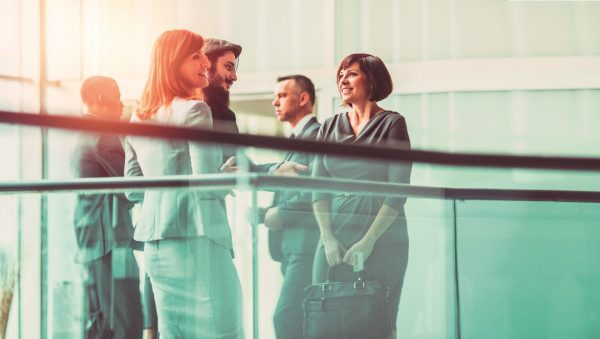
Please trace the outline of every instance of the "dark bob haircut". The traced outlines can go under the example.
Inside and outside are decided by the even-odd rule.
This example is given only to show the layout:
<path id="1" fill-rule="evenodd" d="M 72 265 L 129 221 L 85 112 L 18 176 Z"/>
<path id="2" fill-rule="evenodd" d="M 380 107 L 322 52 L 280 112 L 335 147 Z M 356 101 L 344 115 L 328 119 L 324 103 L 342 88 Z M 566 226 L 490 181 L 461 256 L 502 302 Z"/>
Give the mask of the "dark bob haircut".
<path id="1" fill-rule="evenodd" d="M 393 83 L 390 73 L 381 59 L 373 55 L 362 53 L 355 53 L 347 56 L 341 61 L 336 74 L 337 80 L 336 82 L 339 82 L 339 75 L 341 71 L 346 69 L 356 62 L 359 66 L 360 70 L 367 75 L 370 96 L 368 100 L 377 102 L 386 98 L 390 95 L 393 89 Z"/>

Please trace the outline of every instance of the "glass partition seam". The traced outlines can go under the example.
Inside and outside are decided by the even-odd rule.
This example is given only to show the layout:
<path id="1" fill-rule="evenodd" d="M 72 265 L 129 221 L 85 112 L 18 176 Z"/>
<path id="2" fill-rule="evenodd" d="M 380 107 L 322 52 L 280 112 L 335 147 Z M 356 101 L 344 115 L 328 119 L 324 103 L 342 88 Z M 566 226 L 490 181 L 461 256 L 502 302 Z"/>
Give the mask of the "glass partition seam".
<path id="1" fill-rule="evenodd" d="M 455 291 L 456 305 L 455 303 L 456 311 L 456 335 L 457 339 L 461 339 L 461 329 L 460 306 L 460 292 L 459 277 L 458 238 L 457 208 L 456 204 L 456 200 L 452 200 L 453 216 L 453 240 L 454 262 Z"/>
<path id="2" fill-rule="evenodd" d="M 259 270 L 258 263 L 259 265 L 258 250 L 258 227 L 259 223 L 258 216 L 258 199 L 256 187 L 252 187 L 251 197 L 252 221 L 252 266 L 253 264 L 252 273 L 252 284 L 253 306 L 253 339 L 259 339 L 259 303 L 258 288 L 259 284 L 258 278 Z"/>
<path id="3" fill-rule="evenodd" d="M 17 333 L 21 336 L 21 328 L 24 323 L 22 315 L 22 306 L 24 301 L 23 296 L 23 290 L 21 281 L 23 257 L 22 249 L 23 241 L 23 229 L 19 226 L 23 224 L 23 219 L 22 215 L 23 211 L 22 207 L 24 203 L 23 199 L 19 197 L 17 204 L 17 240 L 16 250 L 17 266 L 17 281 L 16 286 L 18 299 L 17 300 L 18 305 L 17 322 Z M 19 58 L 18 59 L 19 67 L 18 71 L 19 77 L 4 76 L 0 75 L 1 80 L 16 81 L 21 83 L 21 88 L 19 110 L 24 111 L 24 84 L 34 84 L 34 80 L 31 78 L 26 78 L 22 77 L 23 73 L 23 29 L 21 21 L 23 20 L 23 2 L 18 0 L 18 17 L 19 23 L 18 34 L 19 38 L 18 47 Z M 19 152 L 19 158 L 17 162 L 20 166 L 24 164 L 23 157 L 23 152 Z M 18 133 L 18 139 L 22 141 L 23 135 L 22 127 Z M 19 178 L 22 178 L 23 173 L 19 171 Z M 20 142 L 18 148 L 22 147 Z"/>
<path id="4" fill-rule="evenodd" d="M 17 206 L 17 240 L 16 253 L 18 269 L 17 278 L 17 290 L 18 300 L 17 300 L 19 307 L 18 306 L 17 327 L 17 331 L 20 335 L 21 327 L 24 322 L 22 318 L 22 309 L 21 305 L 23 305 L 23 290 L 21 281 L 22 271 L 22 267 L 21 267 L 23 260 L 22 248 L 21 247 L 23 243 L 23 231 L 21 226 L 23 219 L 22 215 L 23 211 L 22 205 L 24 204 L 23 199 L 19 199 Z"/>
<path id="5" fill-rule="evenodd" d="M 48 323 L 46 315 L 48 315 L 48 296 L 49 290 L 47 285 L 48 281 L 48 222 L 48 200 L 46 195 L 42 195 L 40 207 L 41 215 L 41 233 L 40 242 L 41 252 L 40 250 L 41 262 L 40 268 L 41 274 L 40 285 L 41 291 L 41 317 L 40 338 L 47 338 L 48 327 Z"/>
<path id="6" fill-rule="evenodd" d="M 41 271 L 40 287 L 41 291 L 41 306 L 39 315 L 41 318 L 40 337 L 47 338 L 48 324 L 47 318 L 44 315 L 48 314 L 48 302 L 46 297 L 48 294 L 47 282 L 48 274 L 48 266 L 47 250 L 48 242 L 47 225 L 48 227 L 47 209 L 48 203 L 47 198 L 44 194 L 41 198 L 40 212 L 41 214 L 41 249 L 40 253 Z M 40 109 L 38 117 L 47 115 L 46 97 L 47 77 L 46 58 L 47 60 L 46 41 L 46 0 L 39 0 L 39 10 L 40 26 L 39 30 L 40 38 L 39 42 L 40 54 L 39 65 L 40 69 L 39 78 L 39 99 Z M 48 179 L 48 159 L 49 155 L 48 138 L 48 128 L 45 127 L 40 129 L 41 137 L 41 171 L 42 179 Z"/>
<path id="7" fill-rule="evenodd" d="M 78 117 L 47 115 L 42 116 L 35 114 L 0 111 L 0 122 L 7 123 L 43 127 L 49 127 L 73 130 L 115 133 L 217 143 L 239 146 L 248 146 L 281 150 L 291 150 L 310 153 L 314 153 L 317 148 L 320 154 L 325 153 L 367 159 L 379 159 L 399 161 L 408 161 L 441 165 L 466 166 L 505 168 L 553 169 L 574 170 L 600 170 L 600 158 L 582 157 L 540 156 L 464 153 L 451 153 L 434 151 L 416 150 L 358 145 L 348 145 L 335 143 L 257 135 L 241 134 L 234 134 L 207 129 L 198 134 L 198 128 L 191 128 L 138 124 L 130 124 L 126 122 L 114 122 L 98 121 L 90 122 Z"/>

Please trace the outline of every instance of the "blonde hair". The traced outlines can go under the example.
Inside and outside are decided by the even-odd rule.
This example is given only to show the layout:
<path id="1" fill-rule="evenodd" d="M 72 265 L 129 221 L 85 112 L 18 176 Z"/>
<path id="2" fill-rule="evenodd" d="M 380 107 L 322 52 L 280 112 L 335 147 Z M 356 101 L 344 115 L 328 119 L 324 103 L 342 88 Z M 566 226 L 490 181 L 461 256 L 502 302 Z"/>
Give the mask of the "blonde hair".
<path id="1" fill-rule="evenodd" d="M 188 30 L 170 30 L 161 34 L 155 42 L 153 48 L 148 79 L 141 98 L 140 105 L 136 113 L 141 120 L 146 120 L 151 118 L 161 106 L 170 104 L 175 97 L 202 99 L 202 93 L 201 89 L 195 88 L 191 88 L 185 84 L 179 75 L 179 69 L 186 58 L 192 54 L 202 50 L 204 45 L 204 41 L 203 37 Z"/>

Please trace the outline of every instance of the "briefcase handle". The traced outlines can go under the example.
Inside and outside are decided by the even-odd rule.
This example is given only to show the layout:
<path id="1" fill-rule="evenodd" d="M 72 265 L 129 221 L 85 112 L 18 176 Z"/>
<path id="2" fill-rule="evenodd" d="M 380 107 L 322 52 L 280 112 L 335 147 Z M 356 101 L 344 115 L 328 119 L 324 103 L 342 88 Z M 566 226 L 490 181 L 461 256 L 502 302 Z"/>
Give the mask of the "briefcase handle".
<path id="1" fill-rule="evenodd" d="M 356 273 L 355 288 L 365 287 L 365 283 L 364 262 L 364 254 L 361 252 L 354 253 L 355 260 L 355 264 L 353 267 L 353 271 Z M 336 266 L 333 267 L 329 266 L 327 272 L 327 282 L 334 282 L 333 275 L 333 271 Z"/>

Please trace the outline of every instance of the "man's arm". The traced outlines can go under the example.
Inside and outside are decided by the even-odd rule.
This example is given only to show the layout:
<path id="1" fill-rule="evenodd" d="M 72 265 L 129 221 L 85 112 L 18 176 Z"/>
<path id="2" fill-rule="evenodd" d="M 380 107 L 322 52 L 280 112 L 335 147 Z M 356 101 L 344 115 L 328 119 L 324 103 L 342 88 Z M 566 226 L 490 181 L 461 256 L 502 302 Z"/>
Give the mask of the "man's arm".
<path id="1" fill-rule="evenodd" d="M 142 170 L 137 160 L 137 155 L 135 151 L 131 145 L 126 139 L 124 146 L 125 160 L 125 164 L 124 173 L 126 177 L 135 177 L 144 175 Z M 125 193 L 128 199 L 133 202 L 142 202 L 144 198 L 144 191 L 130 191 Z"/>
<path id="2" fill-rule="evenodd" d="M 269 209 L 265 217 L 265 225 L 272 229 L 282 229 L 285 225 L 285 221 L 296 218 L 303 218 L 308 217 L 312 217 L 312 193 L 308 191 L 304 191 L 292 188 L 278 204 Z M 314 154 L 296 153 L 290 157 L 295 161 L 290 161 L 282 163 L 278 166 L 277 170 L 285 171 L 281 175 L 296 175 L 300 174 L 311 175 L 309 170 L 314 159 Z M 319 128 L 317 123 L 315 126 L 306 132 L 304 138 L 311 140 L 316 139 Z"/>

